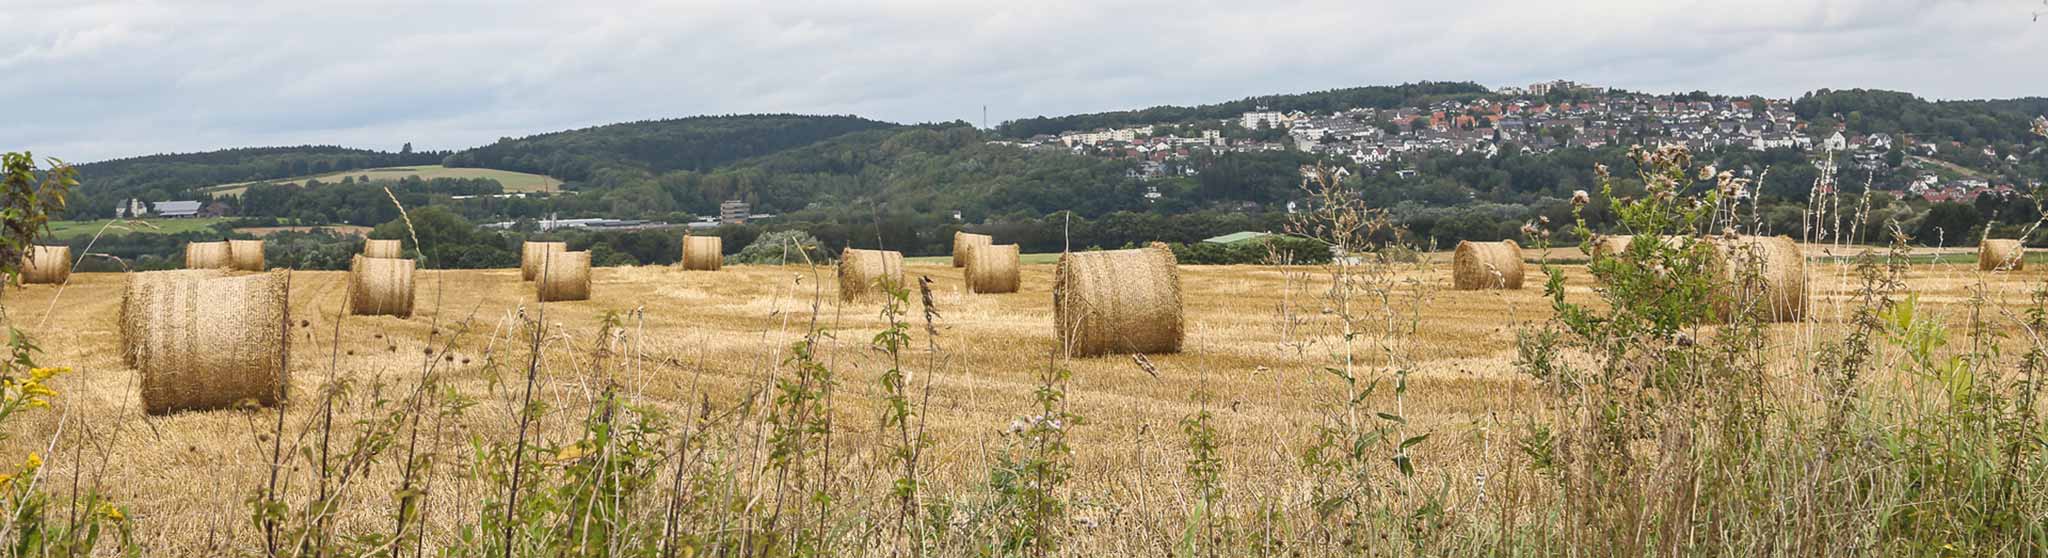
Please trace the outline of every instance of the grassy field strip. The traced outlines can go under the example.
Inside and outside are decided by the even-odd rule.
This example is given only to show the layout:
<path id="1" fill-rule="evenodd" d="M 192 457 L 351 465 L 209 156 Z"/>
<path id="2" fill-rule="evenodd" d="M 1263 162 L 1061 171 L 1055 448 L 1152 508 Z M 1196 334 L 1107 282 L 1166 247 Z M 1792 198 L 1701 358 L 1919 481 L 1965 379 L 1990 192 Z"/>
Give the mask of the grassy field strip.
<path id="1" fill-rule="evenodd" d="M 191 218 L 187 219 L 151 219 L 138 221 L 134 220 L 126 220 L 107 229 L 106 235 L 138 233 L 147 234 L 176 234 L 188 232 L 201 232 L 210 230 L 213 225 L 225 221 L 225 218 Z M 54 221 L 49 224 L 55 239 L 60 240 L 93 235 L 115 220 L 94 220 L 92 221 Z"/>
<path id="2" fill-rule="evenodd" d="M 328 183 L 337 182 L 348 176 L 360 177 L 367 176 L 374 180 L 395 180 L 410 176 L 417 176 L 423 179 L 444 178 L 487 178 L 497 180 L 507 192 L 558 192 L 562 181 L 547 176 L 503 170 L 475 168 L 450 168 L 437 165 L 364 169 L 330 173 L 307 177 L 225 184 L 201 189 L 217 195 L 238 196 L 250 185 L 260 182 L 297 185 L 313 179 Z"/>

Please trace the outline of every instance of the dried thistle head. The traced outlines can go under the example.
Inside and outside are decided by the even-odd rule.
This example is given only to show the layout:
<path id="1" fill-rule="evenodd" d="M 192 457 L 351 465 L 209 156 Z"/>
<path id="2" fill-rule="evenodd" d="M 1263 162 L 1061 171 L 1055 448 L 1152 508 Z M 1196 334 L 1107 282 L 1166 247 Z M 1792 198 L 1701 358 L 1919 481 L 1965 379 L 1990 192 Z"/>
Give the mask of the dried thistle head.
<path id="1" fill-rule="evenodd" d="M 1572 195 L 1571 200 L 1571 204 L 1576 208 L 1584 207 L 1590 203 L 1590 194 L 1585 190 L 1575 190 Z M 1604 165 L 1598 167 L 1600 172 L 1604 174 L 1605 170 Z"/>

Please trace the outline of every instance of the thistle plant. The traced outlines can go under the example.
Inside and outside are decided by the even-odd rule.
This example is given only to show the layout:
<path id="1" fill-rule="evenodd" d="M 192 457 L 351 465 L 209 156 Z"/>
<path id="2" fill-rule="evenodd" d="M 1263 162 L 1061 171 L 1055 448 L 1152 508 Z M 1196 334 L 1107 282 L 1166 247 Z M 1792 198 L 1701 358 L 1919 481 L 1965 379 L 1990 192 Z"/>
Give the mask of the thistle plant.
<path id="1" fill-rule="evenodd" d="M 798 552 L 814 552 L 824 534 L 822 517 L 807 528 L 805 512 L 815 505 L 821 517 L 831 497 L 823 469 L 814 470 L 809 464 L 812 459 L 829 459 L 825 452 L 831 429 L 827 399 L 837 382 L 832 371 L 816 352 L 820 340 L 830 334 L 813 327 L 805 338 L 791 345 L 789 356 L 783 364 L 792 371 L 792 375 L 776 379 L 768 418 L 768 466 L 777 499 L 767 519 L 768 530 L 775 531 L 785 519 L 786 493 L 795 493 L 797 506 L 790 515 L 788 538 Z"/>
<path id="2" fill-rule="evenodd" d="M 1325 270 L 1329 282 L 1321 300 L 1336 342 L 1329 346 L 1331 362 L 1320 370 L 1339 384 L 1341 396 L 1325 423 L 1317 426 L 1302 459 L 1303 468 L 1315 479 L 1312 505 L 1327 534 L 1338 536 L 1346 548 L 1361 544 L 1375 518 L 1404 515 L 1392 512 L 1392 503 L 1405 495 L 1416 470 L 1410 450 L 1427 440 L 1429 433 L 1410 434 L 1405 410 L 1414 360 L 1410 351 L 1429 290 L 1426 284 L 1403 277 L 1392 247 L 1403 244 L 1403 233 L 1382 210 L 1369 207 L 1326 168 L 1319 168 L 1315 175 L 1303 181 L 1302 188 L 1310 199 L 1311 209 L 1289 221 L 1288 233 L 1326 243 L 1335 257 Z M 1391 407 L 1372 409 L 1370 400 L 1389 382 Z"/>
<path id="3" fill-rule="evenodd" d="M 1064 537 L 1064 526 L 1068 503 L 1063 491 L 1073 475 L 1073 450 L 1068 441 L 1069 429 L 1085 423 L 1084 418 L 1067 410 L 1065 386 L 1071 372 L 1051 364 L 1041 373 L 1039 385 L 1033 393 L 1038 413 L 1014 419 L 1003 434 L 1006 446 L 990 473 L 989 484 L 996 494 L 992 522 L 994 539 L 987 550 L 1006 556 L 1046 556 L 1057 552 Z"/>
<path id="4" fill-rule="evenodd" d="M 1199 407 L 1195 412 L 1183 417 L 1179 424 L 1188 456 L 1182 470 L 1194 497 L 1192 501 L 1194 508 L 1190 513 L 1182 535 L 1181 554 L 1189 556 L 1201 555 L 1204 542 L 1214 539 L 1212 518 L 1223 514 L 1219 506 L 1224 494 L 1223 478 L 1224 465 L 1219 455 L 1220 437 L 1213 423 L 1215 419 L 1209 408 L 1210 396 L 1205 370 L 1201 375 L 1194 398 Z M 1212 554 L 1218 549 L 1210 548 Z"/>
<path id="5" fill-rule="evenodd" d="M 918 519 L 919 455 L 930 444 L 913 420 L 918 414 L 910 393 L 908 373 L 903 369 L 902 355 L 911 342 L 909 325 L 903 319 L 909 304 L 909 289 L 885 280 L 881 286 L 886 298 L 881 314 L 888 326 L 872 339 L 873 349 L 887 356 L 889 368 L 883 372 L 879 380 L 884 398 L 880 427 L 893 432 L 897 438 L 887 447 L 888 459 L 899 473 L 889 490 L 897 501 L 896 527 L 900 539 L 909 547 L 913 556 L 922 556 L 924 543 Z M 920 283 L 926 314 L 928 333 L 935 334 L 936 329 L 930 325 L 937 312 L 931 306 L 929 279 L 924 277 Z"/>

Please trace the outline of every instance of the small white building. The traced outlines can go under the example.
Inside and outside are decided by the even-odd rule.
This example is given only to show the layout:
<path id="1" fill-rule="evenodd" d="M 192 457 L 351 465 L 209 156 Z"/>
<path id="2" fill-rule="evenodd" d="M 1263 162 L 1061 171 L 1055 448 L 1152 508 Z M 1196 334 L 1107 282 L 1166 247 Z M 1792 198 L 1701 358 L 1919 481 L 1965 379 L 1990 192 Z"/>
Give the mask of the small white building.
<path id="1" fill-rule="evenodd" d="M 1822 141 L 1822 148 L 1827 151 L 1845 151 L 1848 147 L 1848 142 L 1845 136 L 1838 130 Z"/>

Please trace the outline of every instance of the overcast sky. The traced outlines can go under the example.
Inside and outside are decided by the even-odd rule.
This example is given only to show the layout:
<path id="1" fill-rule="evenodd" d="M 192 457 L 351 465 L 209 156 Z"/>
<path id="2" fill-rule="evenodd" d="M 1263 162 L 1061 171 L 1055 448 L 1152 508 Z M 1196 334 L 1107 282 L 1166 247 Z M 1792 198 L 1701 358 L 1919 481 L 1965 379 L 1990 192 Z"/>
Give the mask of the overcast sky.
<path id="1" fill-rule="evenodd" d="M 1696 90 L 1790 98 L 1811 89 L 1864 87 L 1906 90 L 1931 98 L 1993 98 L 2048 95 L 2048 20 L 2048 0 L 1906 1 L 1425 0 L 1035 1 L 889 0 L 866 2 L 329 1 L 177 1 L 0 0 L 0 150 L 29 150 L 78 162 L 156 153 L 271 145 L 330 144 L 381 149 L 457 149 L 515 136 L 622 121 L 706 114 L 773 112 L 852 114 L 897 122 L 980 121 L 984 104 L 991 124 L 1014 118 L 1229 100 L 1255 95 L 1424 80 L 1469 80 L 1493 87 L 1559 78 L 1653 92 Z"/>

